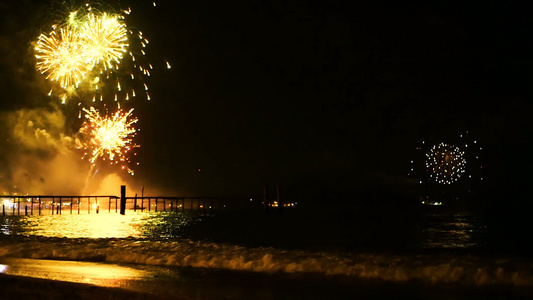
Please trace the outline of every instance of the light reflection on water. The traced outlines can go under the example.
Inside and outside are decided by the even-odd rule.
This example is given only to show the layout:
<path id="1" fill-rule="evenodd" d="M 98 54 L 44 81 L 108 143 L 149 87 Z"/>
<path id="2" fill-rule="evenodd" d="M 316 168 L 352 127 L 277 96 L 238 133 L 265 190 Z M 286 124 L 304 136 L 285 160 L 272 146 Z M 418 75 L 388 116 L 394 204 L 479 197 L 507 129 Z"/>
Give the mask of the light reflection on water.
<path id="1" fill-rule="evenodd" d="M 448 213 L 441 213 L 437 214 L 428 214 L 422 231 L 424 235 L 423 248 L 475 248 L 484 246 L 485 240 L 484 238 L 486 227 L 483 222 L 479 218 L 472 214 L 460 213 L 454 214 Z"/>
<path id="2" fill-rule="evenodd" d="M 116 265 L 98 264 L 89 262 L 67 261 L 42 260 L 14 258 L 5 259 L 6 265 L 0 265 L 0 268 L 5 267 L 1 273 L 5 274 L 54 280 L 74 282 L 96 284 L 102 286 L 118 287 L 123 284 L 123 281 L 141 278 L 150 278 L 150 272 L 129 267 Z"/>
<path id="3" fill-rule="evenodd" d="M 412 220 L 403 225 L 403 230 L 393 230 L 386 226 L 368 237 L 374 226 L 368 226 L 378 221 L 372 218 L 358 223 L 353 223 L 353 218 L 348 219 L 345 223 L 341 222 L 330 228 L 328 224 L 312 227 L 302 225 L 311 222 L 309 218 L 287 217 L 287 213 L 275 222 L 268 215 L 260 214 L 257 219 L 245 219 L 244 215 L 233 214 L 228 218 L 211 219 L 212 215 L 201 214 L 160 212 L 136 212 L 128 211 L 125 216 L 113 212 L 109 213 L 72 215 L 11 216 L 0 219 L 0 235 L 13 235 L 76 238 L 125 238 L 176 239 L 189 238 L 193 240 L 209 240 L 255 247 L 252 242 L 258 242 L 259 246 L 290 247 L 307 249 L 306 238 L 297 239 L 301 236 L 309 238 L 309 228 L 314 228 L 311 239 L 319 245 L 321 241 L 329 242 L 334 241 L 339 249 L 346 245 L 356 245 L 350 249 L 358 249 L 358 244 L 365 248 L 382 242 L 409 249 L 463 249 L 484 247 L 486 242 L 486 229 L 483 223 L 476 215 L 461 213 L 430 213 L 418 216 L 418 220 Z M 351 228 L 348 240 L 340 229 Z M 278 228 L 265 227 L 265 222 L 272 225 L 281 224 Z M 341 234 L 331 235 L 337 231 Z M 415 238 L 409 238 L 414 234 Z"/>
<path id="4" fill-rule="evenodd" d="M 170 214 L 160 213 L 157 214 L 145 212 L 129 212 L 124 215 L 112 212 L 110 213 L 70 215 L 71 214 L 55 215 L 27 216 L 18 216 L 8 217 L 0 219 L 0 234 L 7 235 L 17 235 L 51 237 L 78 238 L 136 238 L 149 237 L 153 236 L 154 228 L 160 228 L 165 226 L 160 223 L 168 221 L 164 218 Z M 182 225 L 188 223 L 189 218 L 184 217 L 180 218 Z M 180 223 L 173 222 L 172 226 L 178 226 Z"/>

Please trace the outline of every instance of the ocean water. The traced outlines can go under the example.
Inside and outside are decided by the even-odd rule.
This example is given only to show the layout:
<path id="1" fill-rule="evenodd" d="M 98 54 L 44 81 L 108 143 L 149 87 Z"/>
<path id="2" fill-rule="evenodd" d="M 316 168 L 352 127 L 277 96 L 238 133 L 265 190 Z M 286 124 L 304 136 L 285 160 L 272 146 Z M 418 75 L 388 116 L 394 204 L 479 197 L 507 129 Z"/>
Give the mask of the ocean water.
<path id="1" fill-rule="evenodd" d="M 286 209 L 282 212 L 272 210 L 267 213 L 259 209 L 213 210 L 198 212 L 139 212 L 127 211 L 125 215 L 103 212 L 99 214 L 22 216 L 0 217 L 0 258 L 29 258 L 99 262 L 200 269 L 215 272 L 227 271 L 280 276 L 315 276 L 348 280 L 371 280 L 386 283 L 417 283 L 433 285 L 452 285 L 456 287 L 501 287 L 530 290 L 533 286 L 533 259 L 527 252 L 505 251 L 495 248 L 490 220 L 477 213 L 434 209 L 411 212 L 384 209 L 364 210 L 349 206 L 306 209 Z"/>

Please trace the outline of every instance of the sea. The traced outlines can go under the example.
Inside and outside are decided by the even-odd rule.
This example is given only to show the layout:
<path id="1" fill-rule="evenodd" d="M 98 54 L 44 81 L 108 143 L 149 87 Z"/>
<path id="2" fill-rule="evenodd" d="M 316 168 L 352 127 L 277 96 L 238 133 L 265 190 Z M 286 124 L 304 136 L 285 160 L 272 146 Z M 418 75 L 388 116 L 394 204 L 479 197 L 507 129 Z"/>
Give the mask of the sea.
<path id="1" fill-rule="evenodd" d="M 179 272 L 189 288 L 186 299 L 367 299 L 390 298 L 431 299 L 527 299 L 533 296 L 533 256 L 528 244 L 507 237 L 518 236 L 502 230 L 490 215 L 474 210 L 464 210 L 427 206 L 405 209 L 381 207 L 369 209 L 347 204 L 300 207 L 271 208 L 267 211 L 260 206 L 235 209 L 210 209 L 155 212 L 126 210 L 125 216 L 112 211 L 52 214 L 50 210 L 34 216 L 16 215 L 0 216 L 0 265 L 2 259 L 38 259 L 42 260 L 88 262 L 126 266 L 170 268 Z M 532 236 L 525 232 L 521 238 L 529 240 Z"/>

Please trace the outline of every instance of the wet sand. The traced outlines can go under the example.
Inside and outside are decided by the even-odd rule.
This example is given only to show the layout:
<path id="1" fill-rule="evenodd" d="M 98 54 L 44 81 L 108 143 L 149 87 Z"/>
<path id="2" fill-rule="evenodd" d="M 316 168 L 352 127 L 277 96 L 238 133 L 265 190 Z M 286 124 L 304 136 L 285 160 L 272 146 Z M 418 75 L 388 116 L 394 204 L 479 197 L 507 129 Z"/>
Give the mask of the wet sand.
<path id="1" fill-rule="evenodd" d="M 414 286 L 408 287 L 375 284 L 354 286 L 351 292 L 335 290 L 325 290 L 319 287 L 306 284 L 297 286 L 284 292 L 274 286 L 267 292 L 263 286 L 252 292 L 249 287 L 240 291 L 234 290 L 230 292 L 216 288 L 209 290 L 203 285 L 196 286 L 196 292 L 187 287 L 180 293 L 172 295 L 167 293 L 164 295 L 134 291 L 118 288 L 103 287 L 87 284 L 15 276 L 0 274 L 0 284 L 1 288 L 0 299 L 97 299 L 101 300 L 110 299 L 127 299 L 131 300 L 150 299 L 182 299 L 187 300 L 196 299 L 301 299 L 429 299 L 531 299 L 531 295 L 523 292 L 511 292 L 507 290 L 493 291 L 489 290 L 467 291 L 460 292 L 451 290 L 444 291 L 437 287 L 430 296 L 427 289 L 417 291 Z M 330 285 L 330 288 L 335 288 L 335 285 Z"/>
<path id="2" fill-rule="evenodd" d="M 0 299 L 180 299 L 263 299 L 267 300 L 280 299 L 531 299 L 532 290 L 509 287 L 482 287 L 439 284 L 435 285 L 412 282 L 402 283 L 362 280 L 341 276 L 318 276 L 306 274 L 275 274 L 251 273 L 195 268 L 172 268 L 141 265 L 120 265 L 100 263 L 3 258 L 0 262 L 6 266 L 4 273 L 0 275 Z"/>
<path id="3" fill-rule="evenodd" d="M 92 285 L 34 278 L 0 274 L 0 287 L 1 285 L 0 299 L 79 299 L 97 299 L 101 300 L 110 299 L 160 299 L 157 296 L 118 288 L 109 288 Z"/>

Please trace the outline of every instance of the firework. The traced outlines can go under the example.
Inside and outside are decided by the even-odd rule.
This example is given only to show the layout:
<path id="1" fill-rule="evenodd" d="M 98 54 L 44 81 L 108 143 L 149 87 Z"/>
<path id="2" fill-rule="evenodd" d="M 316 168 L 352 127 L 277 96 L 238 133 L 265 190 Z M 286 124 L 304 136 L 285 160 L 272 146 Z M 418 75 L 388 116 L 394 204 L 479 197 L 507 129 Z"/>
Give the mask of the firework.
<path id="1" fill-rule="evenodd" d="M 122 58 L 128 46 L 127 31 L 125 23 L 120 20 L 118 16 L 112 16 L 105 13 L 101 15 L 89 14 L 86 21 L 83 25 L 81 31 L 81 35 L 86 45 L 86 51 L 87 60 L 95 66 L 101 66 L 106 70 L 115 68 Z"/>
<path id="2" fill-rule="evenodd" d="M 84 156 L 94 165 L 98 159 L 107 160 L 112 164 L 121 164 L 123 168 L 133 175 L 133 171 L 129 167 L 129 154 L 136 146 L 132 141 L 137 131 L 133 126 L 138 120 L 132 116 L 133 109 L 126 112 L 120 109 L 116 113 L 102 117 L 97 110 L 92 107 L 88 110 L 83 108 L 86 120 L 79 132 L 84 136 L 86 141 L 83 145 L 85 151 Z"/>
<path id="3" fill-rule="evenodd" d="M 426 154 L 426 169 L 429 174 L 429 177 L 436 182 L 442 184 L 451 184 L 457 181 L 465 171 L 466 161 L 464 157 L 464 153 L 458 147 L 442 143 L 441 144 L 433 146 L 431 150 Z"/>
<path id="4" fill-rule="evenodd" d="M 35 49 L 37 62 L 37 68 L 42 74 L 46 74 L 46 78 L 52 81 L 57 81 L 62 88 L 66 89 L 71 86 L 78 86 L 85 77 L 90 68 L 85 59 L 85 54 L 86 48 L 79 33 L 63 28 L 52 31 L 49 35 L 41 34 L 38 39 Z"/>
<path id="5" fill-rule="evenodd" d="M 124 15 L 129 14 L 129 10 L 118 14 L 95 12 L 89 6 L 83 14 L 78 11 L 71 12 L 66 20 L 53 26 L 50 34 L 42 34 L 38 37 L 35 48 L 36 68 L 52 82 L 58 82 L 62 90 L 59 94 L 63 101 L 75 91 L 79 93 L 80 87 L 85 92 L 93 93 L 93 97 L 113 95 L 121 91 L 117 98 L 124 99 L 134 94 L 131 87 L 128 92 L 122 88 L 128 86 L 127 82 L 121 82 L 125 78 L 140 80 L 147 91 L 147 86 L 142 78 L 150 76 L 151 64 L 148 68 L 139 61 L 138 56 L 145 56 L 145 51 L 139 48 L 145 48 L 149 42 L 140 31 L 136 32 L 128 28 L 124 20 Z M 130 42 L 135 45 L 132 49 Z M 136 55 L 137 50 L 141 53 Z"/>

